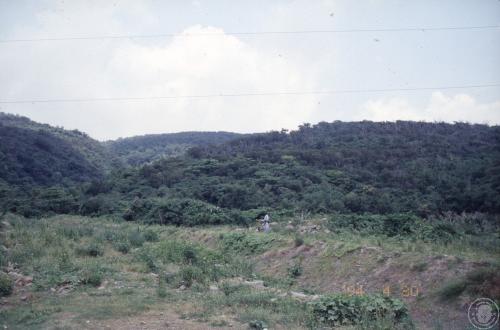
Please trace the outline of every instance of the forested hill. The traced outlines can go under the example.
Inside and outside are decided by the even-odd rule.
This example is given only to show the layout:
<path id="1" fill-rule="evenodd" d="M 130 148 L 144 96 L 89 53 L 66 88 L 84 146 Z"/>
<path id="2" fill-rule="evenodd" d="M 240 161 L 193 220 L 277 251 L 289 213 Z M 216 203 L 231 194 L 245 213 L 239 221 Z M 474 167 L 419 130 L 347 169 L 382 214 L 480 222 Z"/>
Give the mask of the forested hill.
<path id="1" fill-rule="evenodd" d="M 305 124 L 290 132 L 286 130 L 271 132 L 233 140 L 221 146 L 193 149 L 199 157 L 211 157 L 224 158 L 238 156 L 249 157 L 266 161 L 280 162 L 283 156 L 292 156 L 302 164 L 329 167 L 343 167 L 349 164 L 359 164 L 352 166 L 397 167 L 401 161 L 428 159 L 429 161 L 441 158 L 473 159 L 482 160 L 485 154 L 494 153 L 489 156 L 497 156 L 500 151 L 500 127 L 475 124 L 459 123 L 451 124 L 404 121 L 390 122 L 344 122 L 336 121 L 331 123 L 321 122 L 315 125 Z"/>
<path id="2" fill-rule="evenodd" d="M 71 131 L 34 122 L 25 117 L 8 114 L 0 113 L 0 178 L 10 184 L 32 184 L 43 185 L 68 184 L 76 182 L 83 182 L 93 179 L 102 178 L 110 168 L 113 158 L 101 144 L 84 133 L 76 130 Z"/>
<path id="3" fill-rule="evenodd" d="M 404 121 L 377 123 L 367 121 L 346 123 L 337 121 L 332 123 L 322 122 L 316 125 L 304 124 L 295 131 L 272 132 L 232 141 L 220 147 L 192 150 L 191 154 L 200 158 L 210 158 L 229 159 L 236 157 L 244 157 L 268 163 L 295 163 L 320 169 L 335 182 L 335 190 L 344 185 L 344 193 L 355 192 L 358 197 L 366 195 L 368 191 L 377 191 L 382 197 L 387 195 L 420 196 L 425 200 L 432 200 L 436 208 L 450 207 L 463 210 L 494 209 L 500 212 L 500 127 L 482 125 L 411 122 Z M 363 201 L 366 197 L 357 200 L 360 210 L 370 199 Z"/>
<path id="4" fill-rule="evenodd" d="M 184 224 L 219 223 L 251 218 L 262 211 L 289 212 L 380 214 L 411 213 L 424 217 L 448 211 L 500 214 L 500 127 L 483 125 L 407 122 L 338 122 L 301 125 L 297 130 L 245 135 L 222 132 L 193 132 L 153 135 L 123 139 L 102 144 L 77 131 L 69 131 L 35 123 L 26 118 L 2 114 L 0 118 L 0 208 L 32 216 L 50 213 L 79 213 L 87 215 L 115 214 L 130 220 L 147 220 L 156 222 Z M 114 166 L 111 172 L 105 171 L 117 157 L 133 166 Z M 30 187 L 25 184 L 52 186 L 48 188 Z M 53 187 L 62 183 L 67 187 Z"/>
<path id="5" fill-rule="evenodd" d="M 178 156 L 182 154 L 189 148 L 195 146 L 200 146 L 217 145 L 242 136 L 241 134 L 226 132 L 179 132 L 181 133 L 159 134 L 152 134 L 119 139 L 105 142 L 106 146 L 129 165 L 138 165 L 143 164 L 166 157 Z"/>
<path id="6" fill-rule="evenodd" d="M 165 196 L 196 199 L 225 208 L 248 210 L 259 208 L 290 210 L 307 210 L 312 212 L 369 213 L 385 214 L 389 213 L 410 212 L 425 216 L 446 211 L 500 213 L 500 127 L 481 125 L 409 122 L 377 123 L 367 121 L 350 123 L 338 122 L 303 125 L 296 131 L 273 132 L 236 139 L 219 146 L 195 147 L 188 151 L 189 157 L 166 160 L 145 166 L 137 172 L 134 187 L 131 193 L 146 197 L 151 188 L 157 189 Z"/>

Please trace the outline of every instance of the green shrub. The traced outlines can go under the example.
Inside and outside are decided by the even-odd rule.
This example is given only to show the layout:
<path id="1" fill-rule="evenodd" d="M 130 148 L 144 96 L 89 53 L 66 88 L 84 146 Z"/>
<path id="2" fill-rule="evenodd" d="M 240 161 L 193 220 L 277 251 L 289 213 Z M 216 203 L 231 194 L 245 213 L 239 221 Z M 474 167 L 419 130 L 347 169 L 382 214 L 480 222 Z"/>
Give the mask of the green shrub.
<path id="1" fill-rule="evenodd" d="M 385 235 L 390 237 L 395 236 L 406 236 L 413 233 L 416 225 L 421 221 L 419 217 L 409 214 L 370 215 L 342 215 L 334 215 L 330 220 L 328 225 L 331 229 L 336 231 L 340 229 L 344 229 L 356 231 L 361 233 Z"/>
<path id="2" fill-rule="evenodd" d="M 251 234 L 236 232 L 234 233 L 228 233 L 223 235 L 222 242 L 222 246 L 224 250 L 230 252 L 234 252 L 246 254 L 255 254 L 263 252 L 269 247 L 274 239 L 271 235 Z"/>
<path id="3" fill-rule="evenodd" d="M 195 263 L 197 260 L 197 253 L 194 247 L 189 245 L 188 245 L 182 250 L 182 254 L 184 261 L 190 264 Z"/>
<path id="4" fill-rule="evenodd" d="M 451 300 L 456 298 L 462 294 L 465 290 L 467 287 L 467 282 L 463 280 L 458 280 L 446 284 L 438 291 L 439 295 L 442 300 Z"/>
<path id="5" fill-rule="evenodd" d="M 411 266 L 411 270 L 414 271 L 421 272 L 425 271 L 428 267 L 428 263 L 424 261 L 420 262 Z"/>
<path id="6" fill-rule="evenodd" d="M 365 320 L 369 320 L 374 321 L 381 318 L 391 318 L 394 324 L 409 320 L 409 316 L 408 309 L 402 301 L 393 298 L 377 295 L 350 296 L 348 295 L 338 294 L 323 297 L 316 301 L 308 303 L 312 316 L 317 322 L 334 327 L 359 324 Z"/>
<path id="7" fill-rule="evenodd" d="M 301 236 L 297 235 L 294 238 L 294 246 L 297 247 L 298 247 L 304 244 L 304 240 Z"/>
<path id="8" fill-rule="evenodd" d="M 302 275 L 303 271 L 303 269 L 300 263 L 295 263 L 295 264 L 288 268 L 288 275 L 292 278 L 296 278 Z"/>
<path id="9" fill-rule="evenodd" d="M 158 276 L 157 290 L 158 297 L 163 298 L 167 297 L 167 293 L 165 285 L 165 278 L 161 277 L 163 276 Z"/>
<path id="10" fill-rule="evenodd" d="M 13 290 L 14 286 L 14 283 L 10 277 L 6 274 L 2 272 L 0 272 L 0 296 L 6 296 L 11 294 Z"/>
<path id="11" fill-rule="evenodd" d="M 421 224 L 416 230 L 416 236 L 420 239 L 426 242 L 450 243 L 453 240 L 460 236 L 460 235 L 452 224 L 448 223 L 441 222 L 438 220 L 431 222 L 425 221 L 427 222 Z"/>
<path id="12" fill-rule="evenodd" d="M 438 294 L 442 300 L 451 300 L 456 298 L 464 292 L 466 292 L 471 295 L 478 296 L 489 296 L 495 299 L 500 299 L 500 296 L 495 288 L 497 287 L 500 280 L 500 273 L 498 267 L 487 267 L 485 268 L 476 269 L 468 273 L 464 278 L 445 284 L 438 292 Z"/>
<path id="13" fill-rule="evenodd" d="M 84 265 L 80 273 L 80 283 L 97 287 L 101 284 L 104 274 L 104 269 L 99 263 L 95 262 L 88 262 L 84 264 Z"/>
<path id="14" fill-rule="evenodd" d="M 134 230 L 128 233 L 128 240 L 133 247 L 140 247 L 144 244 L 145 240 L 145 238 L 143 234 L 137 229 L 138 230 Z"/>
<path id="15" fill-rule="evenodd" d="M 72 256 L 69 251 L 68 247 L 64 246 L 55 251 L 54 256 L 57 265 L 59 270 L 63 272 L 68 272 L 73 271 L 75 267 Z"/>
<path id="16" fill-rule="evenodd" d="M 83 256 L 89 256 L 94 257 L 101 256 L 104 254 L 104 250 L 102 246 L 99 242 L 95 241 L 92 241 L 86 245 L 78 247 L 76 250 L 77 254 Z"/>
<path id="17" fill-rule="evenodd" d="M 145 240 L 149 242 L 154 242 L 158 241 L 159 237 L 158 233 L 152 229 L 147 229 L 144 233 L 143 235 Z"/>
<path id="18" fill-rule="evenodd" d="M 435 242 L 448 243 L 461 235 L 453 224 L 436 219 L 432 221 L 424 220 L 411 214 L 365 215 L 349 215 L 335 214 L 330 220 L 328 224 L 329 228 L 334 231 L 347 230 L 372 235 L 384 235 L 390 237 L 410 237 L 428 242 Z"/>
<path id="19" fill-rule="evenodd" d="M 159 276 L 162 277 L 162 282 L 169 284 L 173 284 L 175 281 L 177 277 L 177 275 L 176 273 L 166 272 Z"/>
<path id="20" fill-rule="evenodd" d="M 268 327 L 265 321 L 258 320 L 254 320 L 249 322 L 249 327 L 250 329 L 261 330 L 268 329 Z"/>
<path id="21" fill-rule="evenodd" d="M 191 226 L 213 224 L 218 224 L 235 223 L 243 221 L 238 215 L 218 207 L 202 201 L 193 199 L 175 199 L 166 199 L 157 201 L 148 208 L 145 208 L 146 212 L 143 217 L 147 223 L 168 224 Z"/>
<path id="22" fill-rule="evenodd" d="M 401 214 L 394 214 L 396 215 L 391 215 L 383 217 L 383 233 L 389 237 L 398 236 L 408 236 L 413 234 L 415 226 L 418 224 L 419 218 L 411 215 Z"/>
<path id="23" fill-rule="evenodd" d="M 7 263 L 7 259 L 6 252 L 4 249 L 4 247 L 0 245 L 0 268 L 4 267 Z"/>
<path id="24" fill-rule="evenodd" d="M 180 272 L 179 270 L 179 275 L 181 280 L 184 285 L 188 287 L 192 286 L 194 282 L 201 284 L 205 283 L 207 279 L 203 271 L 203 270 L 198 267 L 194 266 L 189 266 L 189 265 L 181 268 Z"/>
<path id="25" fill-rule="evenodd" d="M 115 231 L 108 229 L 107 229 L 103 232 L 102 236 L 104 240 L 111 242 L 117 239 L 117 233 Z"/>
<path id="26" fill-rule="evenodd" d="M 126 254 L 130 251 L 131 247 L 130 243 L 127 241 L 121 241 L 114 243 L 114 245 L 113 245 L 116 250 L 124 254 Z"/>
<path id="27" fill-rule="evenodd" d="M 476 269 L 468 273 L 466 276 L 467 281 L 472 284 L 481 284 L 489 280 L 493 280 L 495 276 L 498 276 L 498 269 L 496 270 L 492 267 L 488 267 L 490 268 L 484 268 Z"/>
<path id="28" fill-rule="evenodd" d="M 157 244 L 152 249 L 152 251 L 158 259 L 165 263 L 193 264 L 204 259 L 208 261 L 211 259 L 218 258 L 213 252 L 188 242 L 172 240 L 164 240 Z M 202 258 L 201 254 L 203 254 L 203 258 Z"/>
<path id="29" fill-rule="evenodd" d="M 98 195 L 100 196 L 91 197 L 81 203 L 79 211 L 80 214 L 86 216 L 96 216 L 108 214 L 112 213 L 113 209 L 113 203 L 107 198 L 102 195 Z"/>
<path id="30" fill-rule="evenodd" d="M 141 249 L 137 255 L 137 258 L 141 261 L 145 263 L 149 270 L 153 272 L 157 271 L 159 267 L 158 262 L 154 255 L 153 251 L 149 249 L 143 249 L 145 248 Z"/>
<path id="31" fill-rule="evenodd" d="M 223 295 L 228 296 L 240 291 L 248 291 L 250 290 L 248 286 L 245 286 L 241 284 L 232 284 L 227 282 L 223 282 L 220 288 L 221 288 L 221 291 L 225 294 Z"/>

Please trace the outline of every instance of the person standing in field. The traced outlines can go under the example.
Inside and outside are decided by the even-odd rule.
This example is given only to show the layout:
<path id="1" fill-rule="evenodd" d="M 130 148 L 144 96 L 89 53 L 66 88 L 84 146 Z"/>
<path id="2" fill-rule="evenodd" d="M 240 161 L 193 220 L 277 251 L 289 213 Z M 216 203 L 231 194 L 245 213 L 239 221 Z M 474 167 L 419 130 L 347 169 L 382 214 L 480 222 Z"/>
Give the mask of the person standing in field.
<path id="1" fill-rule="evenodd" d="M 263 222 L 263 226 L 262 224 L 263 231 L 267 233 L 268 232 L 270 231 L 270 226 L 269 221 L 270 223 L 270 218 L 268 214 L 267 213 L 264 217 Z"/>

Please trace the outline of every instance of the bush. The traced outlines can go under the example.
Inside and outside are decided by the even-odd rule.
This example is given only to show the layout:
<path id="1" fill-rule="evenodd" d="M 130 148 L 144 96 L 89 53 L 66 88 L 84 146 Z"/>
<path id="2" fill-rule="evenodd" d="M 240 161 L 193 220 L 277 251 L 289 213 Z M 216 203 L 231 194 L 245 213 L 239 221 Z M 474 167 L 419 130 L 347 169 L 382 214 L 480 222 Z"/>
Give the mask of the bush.
<path id="1" fill-rule="evenodd" d="M 79 214 L 86 216 L 96 216 L 108 214 L 112 213 L 113 207 L 112 208 L 113 203 L 106 198 L 102 196 L 98 196 L 94 197 L 91 197 L 85 201 L 80 205 Z"/>
<path id="2" fill-rule="evenodd" d="M 150 271 L 154 272 L 158 270 L 158 263 L 153 253 L 150 249 L 144 249 L 144 248 L 139 251 L 139 254 L 137 254 L 137 258 L 141 261 L 144 262 Z"/>
<path id="3" fill-rule="evenodd" d="M 144 216 L 146 223 L 168 224 L 192 226 L 201 225 L 235 223 L 234 214 L 221 208 L 212 205 L 208 203 L 193 199 L 168 199 L 164 200 L 160 200 L 153 205 Z M 240 218 L 235 219 L 239 221 Z"/>
<path id="4" fill-rule="evenodd" d="M 189 245 L 187 245 L 182 251 L 182 253 L 184 261 L 190 264 L 192 264 L 196 262 L 197 260 L 197 253 L 194 247 Z"/>
<path id="5" fill-rule="evenodd" d="M 165 280 L 162 276 L 158 276 L 157 282 L 158 281 L 157 291 L 158 297 L 163 298 L 164 298 L 167 296 L 167 292 L 165 286 Z"/>
<path id="6" fill-rule="evenodd" d="M 94 257 L 101 256 L 105 253 L 101 244 L 95 241 L 93 241 L 86 245 L 81 247 L 78 247 L 76 251 L 79 255 L 85 256 L 89 256 Z"/>
<path id="7" fill-rule="evenodd" d="M 232 284 L 227 282 L 223 282 L 221 286 L 221 289 L 225 296 L 229 296 L 237 292 L 242 291 L 249 291 L 249 287 L 241 284 Z"/>
<path id="8" fill-rule="evenodd" d="M 97 287 L 98 286 L 102 283 L 103 275 L 104 277 L 104 270 L 100 264 L 95 262 L 89 262 L 87 263 L 86 263 L 81 271 L 80 282 L 81 283 L 85 285 L 89 285 Z"/>
<path id="9" fill-rule="evenodd" d="M 11 294 L 13 290 L 14 286 L 14 283 L 10 277 L 6 274 L 2 272 L 0 272 L 0 296 L 7 296 Z"/>
<path id="10" fill-rule="evenodd" d="M 131 247 L 129 242 L 127 241 L 119 241 L 121 242 L 117 242 L 114 244 L 114 248 L 118 251 L 124 254 L 126 254 L 130 251 Z"/>
<path id="11" fill-rule="evenodd" d="M 211 259 L 211 257 L 206 249 L 202 258 L 201 254 L 203 249 L 204 248 L 182 241 L 168 240 L 164 240 L 157 244 L 151 249 L 155 256 L 163 262 L 166 263 L 191 264 L 203 259 L 203 256 L 207 260 Z"/>
<path id="12" fill-rule="evenodd" d="M 102 235 L 103 239 L 110 242 L 114 241 L 117 237 L 117 235 L 115 231 L 108 229 L 106 229 L 103 233 Z"/>
<path id="13" fill-rule="evenodd" d="M 144 244 L 145 240 L 145 238 L 143 234 L 138 229 L 130 232 L 129 232 L 128 236 L 128 240 L 133 247 L 140 247 Z"/>
<path id="14" fill-rule="evenodd" d="M 255 254 L 263 252 L 268 248 L 274 239 L 273 237 L 268 234 L 264 235 L 260 234 L 249 234 L 236 232 L 234 233 L 228 233 L 223 235 L 222 240 L 222 246 L 224 250 L 230 252 L 234 252 L 246 254 Z"/>
<path id="15" fill-rule="evenodd" d="M 301 262 L 298 262 L 288 268 L 288 275 L 292 278 L 296 278 L 302 275 L 303 271 L 303 269 L 301 265 Z"/>
<path id="16" fill-rule="evenodd" d="M 436 223 L 428 223 L 422 224 L 418 230 L 418 235 L 421 240 L 428 242 L 434 242 L 449 243 L 460 235 L 457 231 L 452 224 L 443 222 L 438 222 Z"/>
<path id="17" fill-rule="evenodd" d="M 428 263 L 424 261 L 422 262 L 420 262 L 411 266 L 411 270 L 414 271 L 421 272 L 425 271 L 428 267 Z"/>
<path id="18" fill-rule="evenodd" d="M 268 329 L 266 322 L 259 320 L 249 321 L 249 328 L 252 329 L 259 330 Z"/>
<path id="19" fill-rule="evenodd" d="M 334 215 L 330 220 L 328 225 L 331 230 L 338 231 L 342 229 L 372 235 L 382 235 L 390 237 L 414 237 L 427 242 L 435 242 L 448 243 L 460 235 L 453 224 L 440 220 L 426 221 L 420 218 L 410 214 L 391 214 L 387 215 Z"/>
<path id="20" fill-rule="evenodd" d="M 456 298 L 462 294 L 465 290 L 467 287 L 467 282 L 462 280 L 457 280 L 459 281 L 454 281 L 449 283 L 442 287 L 439 291 L 439 295 L 442 300 L 451 300 Z"/>
<path id="21" fill-rule="evenodd" d="M 4 267 L 7 263 L 7 259 L 5 251 L 3 246 L 0 245 L 0 268 Z"/>
<path id="22" fill-rule="evenodd" d="M 352 296 L 339 294 L 337 295 L 325 296 L 316 301 L 308 303 L 313 317 L 317 322 L 325 324 L 334 327 L 359 324 L 367 319 L 373 321 L 382 318 L 391 318 L 394 324 L 409 320 L 408 309 L 402 301 L 392 298 L 379 295 L 374 295 Z"/>
<path id="23" fill-rule="evenodd" d="M 149 242 L 154 242 L 158 241 L 159 237 L 158 233 L 152 229 L 147 229 L 144 233 L 144 239 Z"/>
<path id="24" fill-rule="evenodd" d="M 298 247 L 304 244 L 304 240 L 301 236 L 297 235 L 294 238 L 294 246 L 297 247 Z"/>
<path id="25" fill-rule="evenodd" d="M 500 293 L 497 288 L 500 281 L 500 273 L 498 267 L 486 267 L 484 268 L 476 269 L 468 273 L 464 278 L 445 284 L 438 292 L 438 294 L 442 300 L 451 300 L 456 298 L 465 292 L 473 296 L 488 296 L 493 299 L 500 300 Z"/>
<path id="26" fill-rule="evenodd" d="M 203 270 L 198 267 L 194 266 L 185 266 L 179 271 L 179 275 L 181 280 L 184 285 L 188 287 L 192 286 L 195 282 L 200 284 L 204 284 L 205 283 L 207 279 L 203 271 Z"/>

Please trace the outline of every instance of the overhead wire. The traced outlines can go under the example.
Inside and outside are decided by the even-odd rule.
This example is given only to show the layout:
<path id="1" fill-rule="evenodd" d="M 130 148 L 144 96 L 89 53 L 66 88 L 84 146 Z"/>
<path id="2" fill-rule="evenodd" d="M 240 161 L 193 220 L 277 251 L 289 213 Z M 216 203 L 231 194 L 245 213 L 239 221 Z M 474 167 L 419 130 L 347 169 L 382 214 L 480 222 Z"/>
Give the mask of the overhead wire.
<path id="1" fill-rule="evenodd" d="M 248 97 L 265 96 L 308 95 L 337 94 L 362 93 L 376 93 L 410 91 L 440 90 L 461 89 L 500 87 L 500 81 L 499 83 L 460 85 L 446 86 L 395 88 L 371 89 L 348 89 L 338 90 L 298 91 L 254 92 L 232 93 L 201 94 L 183 95 L 148 96 L 130 97 L 110 97 L 76 98 L 33 99 L 17 100 L 0 100 L 0 104 L 16 104 L 39 103 L 73 103 L 92 102 L 115 101 L 133 101 L 156 100 L 183 99 L 198 99 L 222 97 Z"/>
<path id="2" fill-rule="evenodd" d="M 24 38 L 12 39 L 0 39 L 0 43 L 38 42 L 49 41 L 65 41 L 119 39 L 146 39 L 172 37 L 192 37 L 223 36 L 229 35 L 238 36 L 280 35 L 316 34 L 351 33 L 410 32 L 454 31 L 467 30 L 483 30 L 500 29 L 500 25 L 480 25 L 478 26 L 458 26 L 436 27 L 420 27 L 398 28 L 382 28 L 360 29 L 335 29 L 313 30 L 272 31 L 259 31 L 237 32 L 227 32 L 177 33 L 144 34 L 128 35 L 73 36 L 61 37 Z"/>

